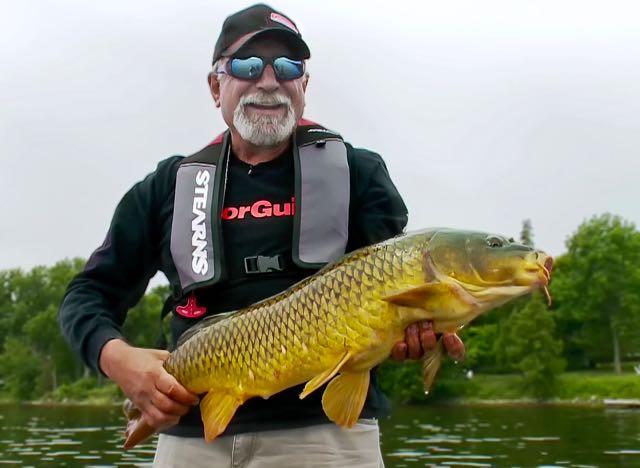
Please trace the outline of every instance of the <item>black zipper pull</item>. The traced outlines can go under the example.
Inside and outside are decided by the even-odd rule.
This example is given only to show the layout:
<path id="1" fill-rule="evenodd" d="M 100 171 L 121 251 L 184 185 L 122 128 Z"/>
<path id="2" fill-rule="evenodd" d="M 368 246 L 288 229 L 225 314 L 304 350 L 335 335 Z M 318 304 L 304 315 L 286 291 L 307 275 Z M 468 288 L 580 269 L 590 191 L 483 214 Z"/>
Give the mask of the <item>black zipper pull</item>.
<path id="1" fill-rule="evenodd" d="M 248 175 L 251 175 L 254 167 L 253 165 L 249 165 Z"/>

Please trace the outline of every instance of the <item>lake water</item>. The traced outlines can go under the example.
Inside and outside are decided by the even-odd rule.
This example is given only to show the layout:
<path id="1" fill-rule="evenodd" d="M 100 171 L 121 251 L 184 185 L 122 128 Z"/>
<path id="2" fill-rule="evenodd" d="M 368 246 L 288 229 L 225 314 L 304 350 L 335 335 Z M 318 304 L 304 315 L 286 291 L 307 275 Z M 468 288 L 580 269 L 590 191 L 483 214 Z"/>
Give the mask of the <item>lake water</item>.
<path id="1" fill-rule="evenodd" d="M 392 417 L 381 422 L 383 451 L 387 467 L 454 466 L 640 466 L 640 410 L 610 410 L 578 407 L 516 406 L 501 407 L 424 405 L 420 406 L 395 406 Z M 120 448 L 124 421 L 118 407 L 41 407 L 8 405 L 0 407 L 0 464 L 28 466 L 130 466 L 148 463 L 153 459 L 154 443 L 149 443 L 125 452 Z"/>

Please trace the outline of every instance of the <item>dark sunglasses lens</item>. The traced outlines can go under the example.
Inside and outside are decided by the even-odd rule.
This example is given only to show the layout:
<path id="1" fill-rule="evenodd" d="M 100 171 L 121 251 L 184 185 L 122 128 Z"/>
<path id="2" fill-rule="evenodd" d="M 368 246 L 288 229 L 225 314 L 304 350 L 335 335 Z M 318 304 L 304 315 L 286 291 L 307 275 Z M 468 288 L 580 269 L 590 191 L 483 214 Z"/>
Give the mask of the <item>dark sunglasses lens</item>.
<path id="1" fill-rule="evenodd" d="M 247 58 L 233 58 L 230 62 L 230 68 L 229 70 L 231 75 L 237 78 L 248 80 L 258 79 L 261 75 L 264 67 L 264 63 L 262 59 L 258 57 L 251 57 Z"/>
<path id="2" fill-rule="evenodd" d="M 299 78 L 304 74 L 304 63 L 301 61 L 294 60 L 284 57 L 279 57 L 274 60 L 273 63 L 274 70 L 277 78 L 281 80 L 291 80 Z"/>

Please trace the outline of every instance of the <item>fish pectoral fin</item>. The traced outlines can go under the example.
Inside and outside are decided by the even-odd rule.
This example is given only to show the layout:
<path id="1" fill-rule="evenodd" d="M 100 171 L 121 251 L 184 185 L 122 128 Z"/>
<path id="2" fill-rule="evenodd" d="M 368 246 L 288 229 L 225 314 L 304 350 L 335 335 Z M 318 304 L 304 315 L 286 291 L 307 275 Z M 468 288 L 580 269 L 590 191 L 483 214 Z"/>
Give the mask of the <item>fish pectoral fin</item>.
<path id="1" fill-rule="evenodd" d="M 369 387 L 370 376 L 370 372 L 368 371 L 354 373 L 348 372 L 341 373 L 331 381 L 325 390 L 322 399 L 322 406 L 328 418 L 337 424 L 343 427 L 352 427 L 357 421 L 362 411 Z"/>
<path id="2" fill-rule="evenodd" d="M 428 309 L 435 307 L 443 301 L 449 301 L 452 297 L 458 301 L 473 307 L 481 305 L 464 287 L 452 280 L 439 280 L 436 282 L 431 282 L 415 287 L 382 297 L 382 300 L 401 306 Z"/>
<path id="3" fill-rule="evenodd" d="M 423 381 L 425 393 L 429 393 L 438 371 L 440 369 L 444 354 L 444 347 L 442 338 L 440 338 L 437 343 L 435 349 L 429 353 L 425 355 L 422 365 L 423 373 Z"/>
<path id="4" fill-rule="evenodd" d="M 210 390 L 200 402 L 201 413 L 205 434 L 205 439 L 210 442 L 220 435 L 226 428 L 236 411 L 243 401 L 239 396 L 214 390 Z"/>
<path id="5" fill-rule="evenodd" d="M 332 378 L 340 369 L 352 356 L 351 351 L 347 351 L 344 355 L 342 355 L 337 363 L 331 368 L 319 374 L 312 379 L 308 381 L 300 395 L 299 398 L 303 399 L 307 396 Z"/>
<path id="6" fill-rule="evenodd" d="M 398 305 L 406 307 L 412 307 L 423 308 L 430 297 L 436 295 L 451 294 L 451 286 L 445 283 L 437 282 L 431 282 L 383 297 L 382 300 Z"/>

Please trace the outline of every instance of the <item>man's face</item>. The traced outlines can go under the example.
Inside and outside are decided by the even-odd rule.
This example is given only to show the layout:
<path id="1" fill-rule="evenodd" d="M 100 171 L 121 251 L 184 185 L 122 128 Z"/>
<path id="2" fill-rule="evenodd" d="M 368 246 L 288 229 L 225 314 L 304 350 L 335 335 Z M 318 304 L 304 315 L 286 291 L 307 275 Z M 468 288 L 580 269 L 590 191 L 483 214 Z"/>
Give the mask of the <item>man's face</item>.
<path id="1" fill-rule="evenodd" d="M 267 65 L 258 81 L 243 80 L 222 74 L 211 74 L 209 80 L 211 91 L 217 106 L 221 107 L 223 118 L 231 130 L 236 133 L 244 140 L 257 146 L 275 146 L 291 136 L 298 120 L 302 115 L 305 104 L 305 93 L 307 82 L 307 76 L 287 81 L 277 81 L 272 65 Z M 288 46 L 278 41 L 270 39 L 261 40 L 257 39 L 244 46 L 234 55 L 242 57 L 256 56 L 263 57 L 275 57 L 284 56 L 296 58 Z M 218 67 L 224 69 L 225 58 Z"/>

